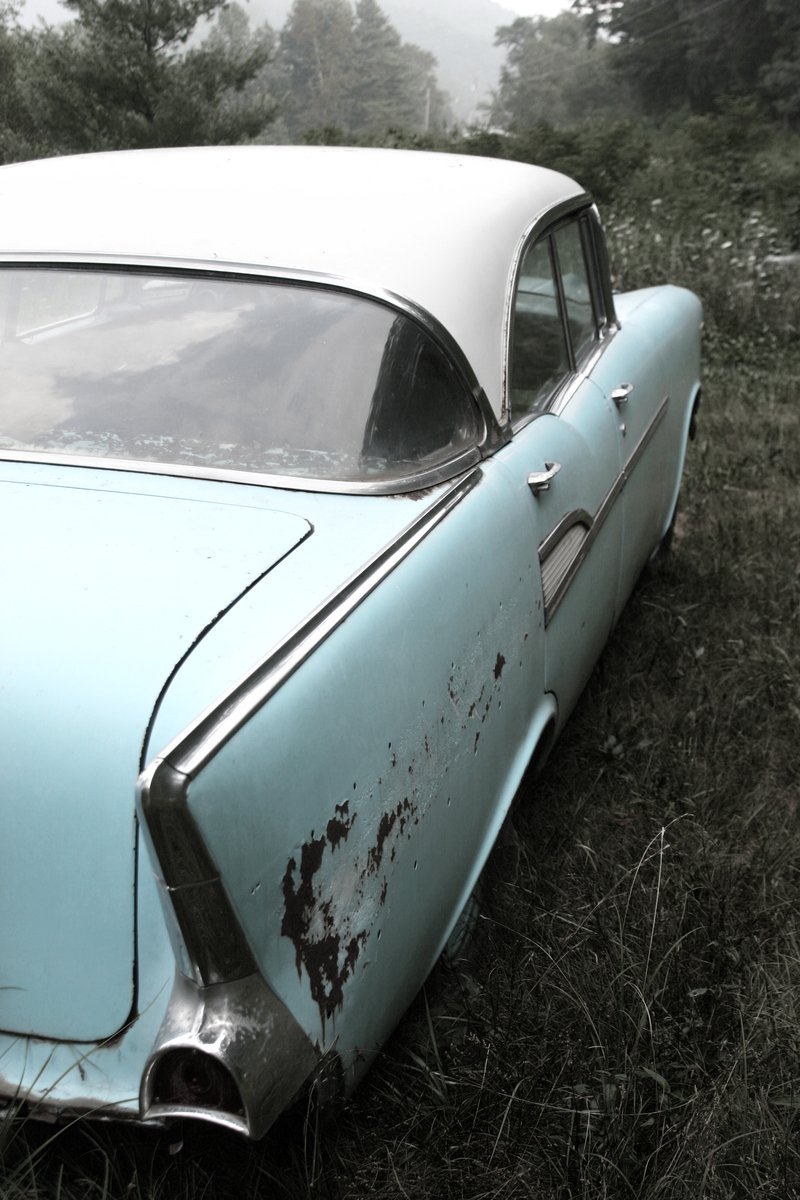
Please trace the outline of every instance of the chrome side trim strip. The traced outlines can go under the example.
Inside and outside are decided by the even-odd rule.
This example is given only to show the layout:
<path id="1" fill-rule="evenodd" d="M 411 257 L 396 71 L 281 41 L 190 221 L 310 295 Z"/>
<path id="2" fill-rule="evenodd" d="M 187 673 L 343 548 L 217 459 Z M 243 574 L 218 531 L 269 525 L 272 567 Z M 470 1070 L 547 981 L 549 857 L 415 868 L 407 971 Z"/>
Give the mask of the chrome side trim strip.
<path id="1" fill-rule="evenodd" d="M 576 510 L 567 514 L 541 542 L 538 553 L 542 572 L 546 628 L 557 610 L 578 570 L 598 536 L 614 504 L 643 455 L 665 415 L 669 404 L 668 394 L 663 399 L 650 422 L 605 496 L 593 518 L 584 510 Z M 558 578 L 553 571 L 545 582 L 545 564 L 553 554 L 555 548 L 576 523 L 587 527 L 586 536 L 579 540 L 576 536 L 565 548 L 565 559 L 570 550 L 574 556 L 568 563 L 562 559 L 558 564 Z"/>
<path id="2" fill-rule="evenodd" d="M 629 457 L 624 468 L 626 479 L 630 477 L 645 451 L 667 411 L 669 403 L 668 393 L 662 400 L 653 418 Z"/>
<path id="3" fill-rule="evenodd" d="M 197 774 L 257 709 L 263 705 L 331 634 L 479 483 L 482 477 L 481 468 L 475 468 L 435 502 L 293 631 L 227 694 L 219 699 L 157 756 L 190 778 Z"/>
<path id="4" fill-rule="evenodd" d="M 198 986 L 214 986 L 257 974 L 257 964 L 225 890 L 220 873 L 191 814 L 188 803 L 188 777 L 158 758 L 140 778 L 137 787 L 137 798 L 144 830 L 161 873 L 156 878 L 166 925 L 179 971 L 195 980 Z"/>

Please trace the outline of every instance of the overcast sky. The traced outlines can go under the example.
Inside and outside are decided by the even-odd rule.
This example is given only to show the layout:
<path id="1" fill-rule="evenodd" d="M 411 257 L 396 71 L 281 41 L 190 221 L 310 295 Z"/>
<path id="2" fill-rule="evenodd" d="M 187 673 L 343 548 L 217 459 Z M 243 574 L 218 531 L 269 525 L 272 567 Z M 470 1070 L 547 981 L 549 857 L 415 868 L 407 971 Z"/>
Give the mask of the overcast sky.
<path id="1" fill-rule="evenodd" d="M 550 18 L 569 6 L 570 0 L 500 0 L 503 6 L 523 16 L 540 15 Z"/>
<path id="2" fill-rule="evenodd" d="M 569 5 L 570 0 L 498 0 L 504 7 L 524 16 L 537 15 L 552 17 Z M 33 20 L 37 14 L 44 15 L 47 20 L 64 20 L 70 14 L 55 0 L 29 0 L 23 5 L 26 15 Z"/>

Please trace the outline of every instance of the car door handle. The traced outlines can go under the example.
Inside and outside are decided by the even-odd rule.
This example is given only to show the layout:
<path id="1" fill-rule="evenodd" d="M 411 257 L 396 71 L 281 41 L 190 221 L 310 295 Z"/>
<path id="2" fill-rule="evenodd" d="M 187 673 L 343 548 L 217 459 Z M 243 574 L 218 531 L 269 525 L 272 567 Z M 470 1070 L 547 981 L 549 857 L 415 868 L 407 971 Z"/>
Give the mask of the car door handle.
<path id="1" fill-rule="evenodd" d="M 549 489 L 550 483 L 561 469 L 561 464 L 557 462 L 551 462 L 545 461 L 544 465 L 545 469 L 543 472 L 533 472 L 528 475 L 528 484 L 534 496 L 538 496 L 540 492 L 545 491 Z"/>
<path id="2" fill-rule="evenodd" d="M 619 407 L 627 403 L 630 394 L 634 389 L 634 384 L 627 382 L 619 385 L 611 391 L 611 398 L 615 405 Z"/>

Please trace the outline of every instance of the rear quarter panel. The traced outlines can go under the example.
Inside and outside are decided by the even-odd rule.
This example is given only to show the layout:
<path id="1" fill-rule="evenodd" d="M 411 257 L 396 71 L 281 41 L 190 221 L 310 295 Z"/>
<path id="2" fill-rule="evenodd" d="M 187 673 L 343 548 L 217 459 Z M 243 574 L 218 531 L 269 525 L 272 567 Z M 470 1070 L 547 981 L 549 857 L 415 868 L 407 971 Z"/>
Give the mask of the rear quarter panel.
<path id="1" fill-rule="evenodd" d="M 188 802 L 267 982 L 322 1050 L 334 1046 L 346 1065 L 373 1052 L 402 1014 L 434 963 L 487 855 L 551 708 L 543 693 L 542 598 L 535 552 L 509 535 L 515 493 L 501 473 L 489 469 L 472 491 L 217 753 L 189 787 Z"/>
<path id="2" fill-rule="evenodd" d="M 656 349 L 670 402 L 666 419 L 669 444 L 677 449 L 674 460 L 670 465 L 666 485 L 665 515 L 662 533 L 666 532 L 675 510 L 682 476 L 691 417 L 700 392 L 700 365 L 702 318 L 701 300 L 689 290 L 671 284 L 622 294 L 615 297 L 616 309 L 623 331 L 635 332 L 638 337 L 648 339 Z"/>

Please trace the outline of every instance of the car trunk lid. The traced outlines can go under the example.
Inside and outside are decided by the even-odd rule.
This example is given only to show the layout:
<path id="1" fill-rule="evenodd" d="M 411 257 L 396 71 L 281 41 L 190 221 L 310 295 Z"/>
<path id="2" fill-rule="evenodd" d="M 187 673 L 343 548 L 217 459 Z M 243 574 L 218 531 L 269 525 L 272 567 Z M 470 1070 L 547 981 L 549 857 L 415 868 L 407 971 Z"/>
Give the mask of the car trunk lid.
<path id="1" fill-rule="evenodd" d="M 138 476 L 21 465 L 5 469 L 0 488 L 4 510 L 5 587 L 0 591 L 0 613 L 5 639 L 0 688 L 3 752 L 0 756 L 0 805 L 4 833 L 0 847 L 0 1029 L 55 1039 L 88 1042 L 112 1037 L 128 1019 L 134 1003 L 135 849 L 134 791 L 146 730 L 160 693 L 175 668 L 220 615 L 312 531 L 305 519 L 250 503 L 250 490 L 173 480 L 137 482 Z"/>

